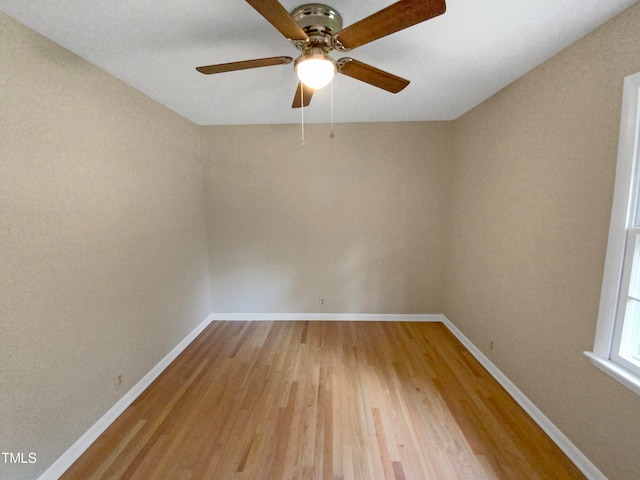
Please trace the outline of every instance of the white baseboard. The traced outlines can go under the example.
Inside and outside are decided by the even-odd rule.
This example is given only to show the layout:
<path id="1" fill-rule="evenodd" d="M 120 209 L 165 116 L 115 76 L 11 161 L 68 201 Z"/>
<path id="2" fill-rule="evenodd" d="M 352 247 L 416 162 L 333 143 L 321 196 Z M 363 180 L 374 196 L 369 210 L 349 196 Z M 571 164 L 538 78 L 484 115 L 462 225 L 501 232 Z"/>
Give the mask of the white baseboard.
<path id="1" fill-rule="evenodd" d="M 517 386 L 503 373 L 447 318 L 443 314 L 443 323 L 469 351 L 488 371 L 558 446 L 589 480 L 607 480 L 603 473 L 553 424 Z"/>
<path id="2" fill-rule="evenodd" d="M 190 333 L 157 364 L 117 402 L 40 476 L 37 480 L 57 480 L 87 449 L 118 417 L 162 372 L 213 320 L 213 315 L 210 315 Z"/>
<path id="3" fill-rule="evenodd" d="M 442 314 L 367 314 L 345 313 L 296 313 L 292 314 L 286 313 L 214 313 L 212 316 L 214 320 L 239 321 L 245 320 L 256 321 L 282 321 L 291 320 L 324 321 L 388 321 L 443 322 L 445 318 Z"/>
<path id="4" fill-rule="evenodd" d="M 349 314 L 327 313 L 288 314 L 280 313 L 213 313 L 202 322 L 154 367 L 110 409 L 38 478 L 38 480 L 57 480 L 112 423 L 212 321 L 239 321 L 243 320 L 258 321 L 298 320 L 321 321 L 397 321 L 442 322 L 470 352 L 476 358 L 575 464 L 589 480 L 608 480 L 597 468 L 508 378 L 447 318 L 441 314 Z"/>

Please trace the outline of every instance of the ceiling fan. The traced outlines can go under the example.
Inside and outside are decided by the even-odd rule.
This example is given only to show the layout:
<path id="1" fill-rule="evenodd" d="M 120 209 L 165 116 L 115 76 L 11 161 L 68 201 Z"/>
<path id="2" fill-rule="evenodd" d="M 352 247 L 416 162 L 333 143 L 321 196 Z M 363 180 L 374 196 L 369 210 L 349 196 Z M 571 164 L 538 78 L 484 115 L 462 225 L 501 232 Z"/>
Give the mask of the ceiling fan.
<path id="1" fill-rule="evenodd" d="M 333 50 L 345 52 L 442 14 L 446 11 L 445 0 L 401 0 L 343 29 L 341 14 L 331 6 L 316 3 L 301 5 L 290 13 L 276 0 L 245 0 L 301 52 L 294 65 L 299 81 L 292 108 L 308 106 L 314 91 L 328 84 L 336 73 L 340 73 L 396 94 L 408 85 L 409 81 L 349 57 L 343 57 L 336 61 L 328 53 Z M 290 64 L 294 59 L 287 56 L 280 56 L 197 67 L 196 70 L 204 74 L 213 74 L 275 65 Z"/>

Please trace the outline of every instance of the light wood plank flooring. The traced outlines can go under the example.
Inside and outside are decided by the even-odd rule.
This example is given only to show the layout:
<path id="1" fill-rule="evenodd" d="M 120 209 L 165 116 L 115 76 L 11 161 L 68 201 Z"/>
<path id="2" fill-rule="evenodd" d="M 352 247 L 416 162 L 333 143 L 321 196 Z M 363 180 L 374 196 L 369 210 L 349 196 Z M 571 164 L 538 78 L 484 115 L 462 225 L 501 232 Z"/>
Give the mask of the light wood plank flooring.
<path id="1" fill-rule="evenodd" d="M 351 479 L 368 480 L 387 479 L 446 480 L 465 479 L 583 479 L 583 475 L 442 324 L 394 322 L 213 322 L 66 472 L 62 479 L 217 479 Z"/>

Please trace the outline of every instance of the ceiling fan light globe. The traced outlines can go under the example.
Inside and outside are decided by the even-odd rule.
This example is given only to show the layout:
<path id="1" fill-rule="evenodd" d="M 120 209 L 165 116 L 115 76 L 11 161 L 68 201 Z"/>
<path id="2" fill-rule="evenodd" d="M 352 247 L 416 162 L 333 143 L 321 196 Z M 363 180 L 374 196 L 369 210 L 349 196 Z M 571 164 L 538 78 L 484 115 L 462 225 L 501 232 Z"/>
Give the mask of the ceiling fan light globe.
<path id="1" fill-rule="evenodd" d="M 309 58 L 302 57 L 295 65 L 296 72 L 301 82 L 312 89 L 317 90 L 322 88 L 330 83 L 336 72 L 336 66 L 334 61 L 328 56 L 318 56 L 314 55 Z"/>

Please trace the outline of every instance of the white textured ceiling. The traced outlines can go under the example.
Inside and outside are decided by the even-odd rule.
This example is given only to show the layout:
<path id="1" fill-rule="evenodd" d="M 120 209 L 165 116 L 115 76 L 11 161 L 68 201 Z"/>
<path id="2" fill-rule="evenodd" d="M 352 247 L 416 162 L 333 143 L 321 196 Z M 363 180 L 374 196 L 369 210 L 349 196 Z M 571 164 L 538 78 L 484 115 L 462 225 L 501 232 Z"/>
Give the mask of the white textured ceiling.
<path id="1" fill-rule="evenodd" d="M 200 125 L 294 123 L 300 121 L 300 110 L 290 108 L 297 82 L 292 64 L 213 75 L 202 75 L 195 70 L 196 66 L 281 55 L 295 57 L 299 53 L 283 36 L 243 0 L 183 0 L 179 2 L 162 2 L 143 0 L 0 0 L 0 10 L 182 115 Z M 452 120 L 456 118 L 637 1 L 630 0 L 448 0 L 446 14 L 353 50 L 349 56 L 410 80 L 411 84 L 403 91 L 395 95 L 342 75 L 335 77 L 333 88 L 335 122 Z M 391 4 L 394 0 L 371 0 L 367 1 L 327 0 L 343 17 L 345 27 Z M 310 107 L 304 110 L 305 122 L 328 122 L 330 118 L 330 88 L 315 93 Z M 289 12 L 304 1 L 280 0 Z M 332 52 L 336 59 L 344 55 Z"/>

